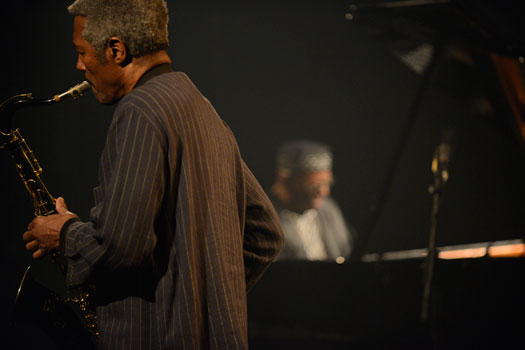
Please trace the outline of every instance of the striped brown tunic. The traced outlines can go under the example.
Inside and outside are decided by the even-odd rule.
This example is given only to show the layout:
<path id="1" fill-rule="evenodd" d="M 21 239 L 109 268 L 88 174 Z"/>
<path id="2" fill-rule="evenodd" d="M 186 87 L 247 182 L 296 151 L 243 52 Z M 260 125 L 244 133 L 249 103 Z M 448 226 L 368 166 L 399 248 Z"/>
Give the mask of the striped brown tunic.
<path id="1" fill-rule="evenodd" d="M 97 290 L 97 316 L 100 333 L 99 342 L 102 349 L 226 349 L 247 348 L 247 325 L 246 292 L 258 279 L 282 246 L 282 234 L 277 215 L 264 192 L 241 158 L 234 136 L 212 107 L 184 73 L 175 72 L 155 76 L 123 98 L 115 110 L 100 163 L 99 174 L 100 186 L 94 189 L 95 203 L 88 222 L 71 222 L 62 233 L 65 237 L 63 251 L 68 260 L 67 282 L 70 286 L 93 282 Z"/>

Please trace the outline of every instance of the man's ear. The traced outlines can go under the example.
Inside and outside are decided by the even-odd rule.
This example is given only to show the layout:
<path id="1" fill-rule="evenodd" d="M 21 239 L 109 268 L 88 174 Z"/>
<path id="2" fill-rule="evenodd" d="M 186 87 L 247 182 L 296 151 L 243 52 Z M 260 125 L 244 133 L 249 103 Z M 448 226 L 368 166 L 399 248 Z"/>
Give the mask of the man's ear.
<path id="1" fill-rule="evenodd" d="M 112 37 L 107 41 L 106 50 L 106 57 L 110 60 L 114 62 L 119 65 L 126 65 L 131 60 L 127 52 L 127 49 L 125 45 L 119 37 Z"/>

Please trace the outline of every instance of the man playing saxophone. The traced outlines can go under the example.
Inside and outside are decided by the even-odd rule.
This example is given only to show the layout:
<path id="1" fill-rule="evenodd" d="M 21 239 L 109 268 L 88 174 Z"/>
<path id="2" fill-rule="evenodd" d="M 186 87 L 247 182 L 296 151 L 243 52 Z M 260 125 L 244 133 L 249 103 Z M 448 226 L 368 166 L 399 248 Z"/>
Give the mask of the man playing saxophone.
<path id="1" fill-rule="evenodd" d="M 277 254 L 282 244 L 282 234 L 278 218 L 269 200 L 242 159 L 234 135 L 185 74 L 171 71 L 167 47 L 167 9 L 164 0 L 77 0 L 68 9 L 74 16 L 73 42 L 78 55 L 76 68 L 83 72 L 99 102 L 105 104 L 117 103 L 100 161 L 99 186 L 94 189 L 95 203 L 88 220 L 82 220 L 67 209 L 63 197 L 56 200 L 57 214 L 34 218 L 23 235 L 28 250 L 37 258 L 51 252 L 58 253 L 66 264 L 66 281 L 68 288 L 88 284 L 96 288 L 96 310 L 99 333 L 98 342 L 101 349 L 149 349 L 248 348 L 246 290 L 251 288 Z"/>

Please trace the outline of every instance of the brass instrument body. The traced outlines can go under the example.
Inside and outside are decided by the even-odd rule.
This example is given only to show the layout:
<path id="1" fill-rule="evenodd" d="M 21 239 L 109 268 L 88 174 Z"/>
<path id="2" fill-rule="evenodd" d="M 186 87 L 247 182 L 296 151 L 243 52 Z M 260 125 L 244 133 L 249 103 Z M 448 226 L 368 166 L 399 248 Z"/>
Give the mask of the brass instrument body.
<path id="1" fill-rule="evenodd" d="M 2 133 L 5 143 L 0 148 L 5 148 L 9 150 L 12 158 L 14 160 L 17 172 L 28 192 L 32 198 L 35 210 L 34 216 L 45 216 L 57 213 L 55 207 L 55 199 L 50 193 L 41 178 L 42 169 L 33 153 L 20 133 L 19 129 L 15 129 L 9 134 Z"/>
<path id="2" fill-rule="evenodd" d="M 14 320 L 20 320 L 34 322 L 65 348 L 82 343 L 82 348 L 91 349 L 96 347 L 96 339 L 98 335 L 93 299 L 94 295 L 94 286 L 86 286 L 71 288 L 66 288 L 64 279 L 63 286 L 65 292 L 57 292 L 50 288 L 45 286 L 32 277 L 33 272 L 30 265 L 24 274 L 17 293 Z M 61 101 L 65 97 L 77 98 L 90 87 L 89 83 L 83 82 L 65 92 L 50 99 L 34 99 L 31 94 L 23 94 L 14 96 L 0 103 L 0 149 L 7 149 L 15 163 L 16 170 L 33 201 L 35 216 L 45 216 L 57 213 L 55 206 L 56 199 L 50 193 L 41 178 L 42 168 L 18 129 L 11 128 L 11 123 L 14 112 L 23 106 L 39 106 L 53 104 Z M 53 256 L 54 266 L 60 270 L 59 275 L 63 278 L 65 267 L 58 252 L 54 252 Z"/>
<path id="3" fill-rule="evenodd" d="M 29 147 L 18 129 L 13 129 L 11 125 L 14 113 L 20 108 L 30 106 L 41 106 L 53 104 L 60 102 L 66 97 L 79 98 L 91 85 L 85 81 L 50 99 L 38 99 L 33 97 L 30 93 L 16 95 L 4 101 L 0 105 L 0 149 L 8 149 L 15 163 L 16 169 L 22 181 L 33 200 L 35 211 L 35 216 L 44 216 L 56 213 L 55 204 L 55 199 L 50 193 L 41 179 L 42 169 L 32 151 Z"/>

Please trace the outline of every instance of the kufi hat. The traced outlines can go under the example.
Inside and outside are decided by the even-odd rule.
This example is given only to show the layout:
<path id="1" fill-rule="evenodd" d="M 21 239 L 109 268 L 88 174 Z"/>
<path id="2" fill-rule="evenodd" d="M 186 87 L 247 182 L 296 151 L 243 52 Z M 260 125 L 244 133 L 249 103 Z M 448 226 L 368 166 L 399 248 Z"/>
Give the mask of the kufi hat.
<path id="1" fill-rule="evenodd" d="M 276 165 L 278 170 L 284 170 L 292 174 L 304 173 L 318 171 L 331 170 L 333 157 L 329 147 L 327 145 L 311 141 L 303 140 L 293 140 L 282 145 L 279 150 L 277 156 Z"/>

